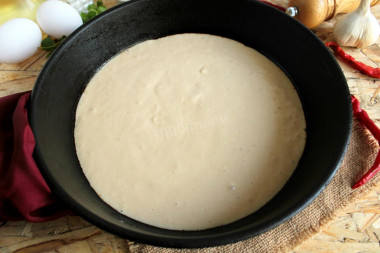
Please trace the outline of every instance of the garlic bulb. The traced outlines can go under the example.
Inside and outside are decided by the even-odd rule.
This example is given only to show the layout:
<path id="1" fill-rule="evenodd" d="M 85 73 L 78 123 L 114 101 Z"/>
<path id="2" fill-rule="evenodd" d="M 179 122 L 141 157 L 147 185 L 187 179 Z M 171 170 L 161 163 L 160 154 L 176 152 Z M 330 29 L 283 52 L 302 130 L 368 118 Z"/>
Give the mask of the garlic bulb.
<path id="1" fill-rule="evenodd" d="M 337 21 L 334 27 L 333 32 L 333 38 L 339 45 L 344 46 L 348 46 L 352 47 L 363 48 L 371 45 L 375 43 L 378 38 L 380 34 L 380 28 L 379 23 L 375 17 L 370 11 L 370 0 L 362 0 L 359 6 L 354 12 L 347 14 Z"/>

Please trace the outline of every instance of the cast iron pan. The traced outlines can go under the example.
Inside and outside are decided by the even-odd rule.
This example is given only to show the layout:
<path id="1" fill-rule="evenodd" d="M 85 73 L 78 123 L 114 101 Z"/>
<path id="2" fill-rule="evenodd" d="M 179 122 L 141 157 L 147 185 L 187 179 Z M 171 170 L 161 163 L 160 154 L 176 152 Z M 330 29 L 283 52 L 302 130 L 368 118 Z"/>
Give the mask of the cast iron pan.
<path id="1" fill-rule="evenodd" d="M 262 233 L 278 225 L 296 214 L 311 202 L 325 187 L 333 176 L 341 161 L 349 139 L 352 118 L 349 91 L 340 67 L 321 41 L 309 30 L 280 11 L 253 0 L 139 0 L 128 2 L 104 13 L 82 27 L 69 37 L 50 58 L 42 71 L 32 92 L 31 109 L 31 124 L 36 140 L 36 160 L 44 176 L 54 192 L 81 216 L 96 225 L 115 234 L 140 242 L 156 245 L 174 247 L 206 247 L 236 242 Z M 83 174 L 76 155 L 73 136 L 75 113 L 78 101 L 88 82 L 98 69 L 113 56 L 122 50 L 143 41 L 180 33 L 205 33 L 223 36 L 239 41 L 259 51 L 271 59 L 286 72 L 293 82 L 303 103 L 307 126 L 307 141 L 306 148 L 295 172 L 287 184 L 278 195 L 258 212 L 231 224 L 216 228 L 200 231 L 174 231 L 161 229 L 138 222 L 122 215 L 105 204 L 94 192 Z"/>

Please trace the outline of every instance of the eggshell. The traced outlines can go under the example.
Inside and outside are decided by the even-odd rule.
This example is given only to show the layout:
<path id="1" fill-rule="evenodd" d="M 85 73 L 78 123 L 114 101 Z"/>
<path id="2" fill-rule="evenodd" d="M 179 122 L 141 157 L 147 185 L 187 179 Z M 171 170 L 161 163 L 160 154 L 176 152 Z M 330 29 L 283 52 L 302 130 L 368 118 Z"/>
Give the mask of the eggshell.
<path id="1" fill-rule="evenodd" d="M 47 1 L 42 3 L 38 9 L 36 15 L 37 21 L 43 31 L 47 34 L 52 36 L 56 38 L 60 38 L 65 35 L 66 36 L 70 35 L 73 31 L 83 24 L 80 14 L 70 5 L 66 3 L 59 1 Z"/>
<path id="2" fill-rule="evenodd" d="M 42 38 L 41 30 L 37 24 L 31 20 L 24 18 L 16 18 L 6 22 L 0 26 L 0 62 L 7 63 L 17 63 L 22 61 L 32 56 L 37 50 L 40 45 Z"/>

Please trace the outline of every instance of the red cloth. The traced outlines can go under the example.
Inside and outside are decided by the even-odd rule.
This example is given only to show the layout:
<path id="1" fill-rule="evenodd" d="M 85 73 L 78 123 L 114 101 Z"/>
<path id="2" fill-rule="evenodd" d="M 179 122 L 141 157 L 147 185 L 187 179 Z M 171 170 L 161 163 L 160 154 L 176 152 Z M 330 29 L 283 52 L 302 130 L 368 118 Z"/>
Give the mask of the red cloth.
<path id="1" fill-rule="evenodd" d="M 0 98 L 0 221 L 9 220 L 20 220 L 24 219 L 33 222 L 42 222 L 52 220 L 68 214 L 73 214 L 73 212 L 66 208 L 52 193 L 41 174 L 34 160 L 33 155 L 35 144 L 34 136 L 28 122 L 27 111 L 27 104 L 30 97 L 30 92 L 25 92 Z M 360 109 L 358 102 L 352 95 L 354 113 L 359 119 L 371 132 L 379 140 L 380 138 L 380 131 L 364 111 Z M 370 170 L 353 188 L 361 186 L 380 170 L 380 152 L 374 165 Z"/>
<path id="2" fill-rule="evenodd" d="M 33 134 L 28 122 L 27 111 L 27 104 L 30 97 L 30 92 L 25 92 L 0 98 L 0 220 L 8 220 L 12 221 L 25 219 L 32 222 L 42 222 L 55 219 L 71 212 L 63 205 L 59 201 L 52 193 L 41 174 L 33 158 L 33 153 L 35 142 Z"/>

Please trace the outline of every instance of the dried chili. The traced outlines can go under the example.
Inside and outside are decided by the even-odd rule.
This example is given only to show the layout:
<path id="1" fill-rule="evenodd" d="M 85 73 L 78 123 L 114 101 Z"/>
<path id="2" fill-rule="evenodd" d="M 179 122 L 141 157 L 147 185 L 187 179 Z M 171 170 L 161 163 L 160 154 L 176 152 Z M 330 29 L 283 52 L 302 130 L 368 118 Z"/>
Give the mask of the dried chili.
<path id="1" fill-rule="evenodd" d="M 286 8 L 275 4 L 273 4 L 267 1 L 264 1 L 260 0 L 260 2 L 261 2 L 276 8 L 284 12 L 286 11 Z"/>
<path id="2" fill-rule="evenodd" d="M 361 62 L 355 60 L 355 58 L 344 52 L 344 51 L 337 43 L 333 42 L 329 42 L 324 44 L 326 45 L 326 46 L 331 48 L 337 56 L 339 56 L 345 63 L 358 70 L 362 73 L 375 78 L 380 78 L 380 68 L 374 68 L 367 65 Z"/>
<path id="3" fill-rule="evenodd" d="M 360 108 L 360 104 L 358 100 L 352 95 L 351 97 L 353 113 L 356 118 L 368 129 L 376 140 L 380 143 L 380 130 L 372 120 L 371 120 L 366 112 Z M 366 183 L 377 174 L 380 170 L 380 152 L 379 152 L 372 167 L 362 176 L 352 188 L 353 189 L 355 189 L 365 184 Z"/>
<path id="4" fill-rule="evenodd" d="M 367 65 L 361 62 L 355 60 L 355 58 L 344 52 L 344 51 L 337 43 L 333 42 L 325 43 L 326 47 L 330 47 L 334 52 L 338 56 L 347 64 L 352 67 L 358 70 L 362 73 L 375 78 L 380 78 L 380 68 L 374 68 Z M 367 112 L 361 109 L 359 101 L 352 95 L 351 96 L 352 106 L 354 115 L 371 133 L 376 140 L 380 143 L 380 129 L 376 125 L 370 118 L 367 113 Z M 380 170 L 380 152 L 379 152 L 372 167 L 362 176 L 352 188 L 355 189 L 363 185 L 376 175 Z M 285 12 L 286 8 L 271 3 L 266 1 L 260 1 L 266 4 L 270 5 L 280 10 Z"/>
<path id="5" fill-rule="evenodd" d="M 344 52 L 344 50 L 335 42 L 328 42 L 324 44 L 333 50 L 335 54 L 341 58 L 345 63 L 364 74 L 368 75 L 368 76 L 376 78 L 380 78 L 380 68 L 374 68 L 356 60 L 355 58 Z M 278 5 L 273 4 L 267 1 L 265 1 L 259 0 L 262 2 L 266 4 L 276 8 L 284 12 L 287 10 L 283 7 Z"/>

